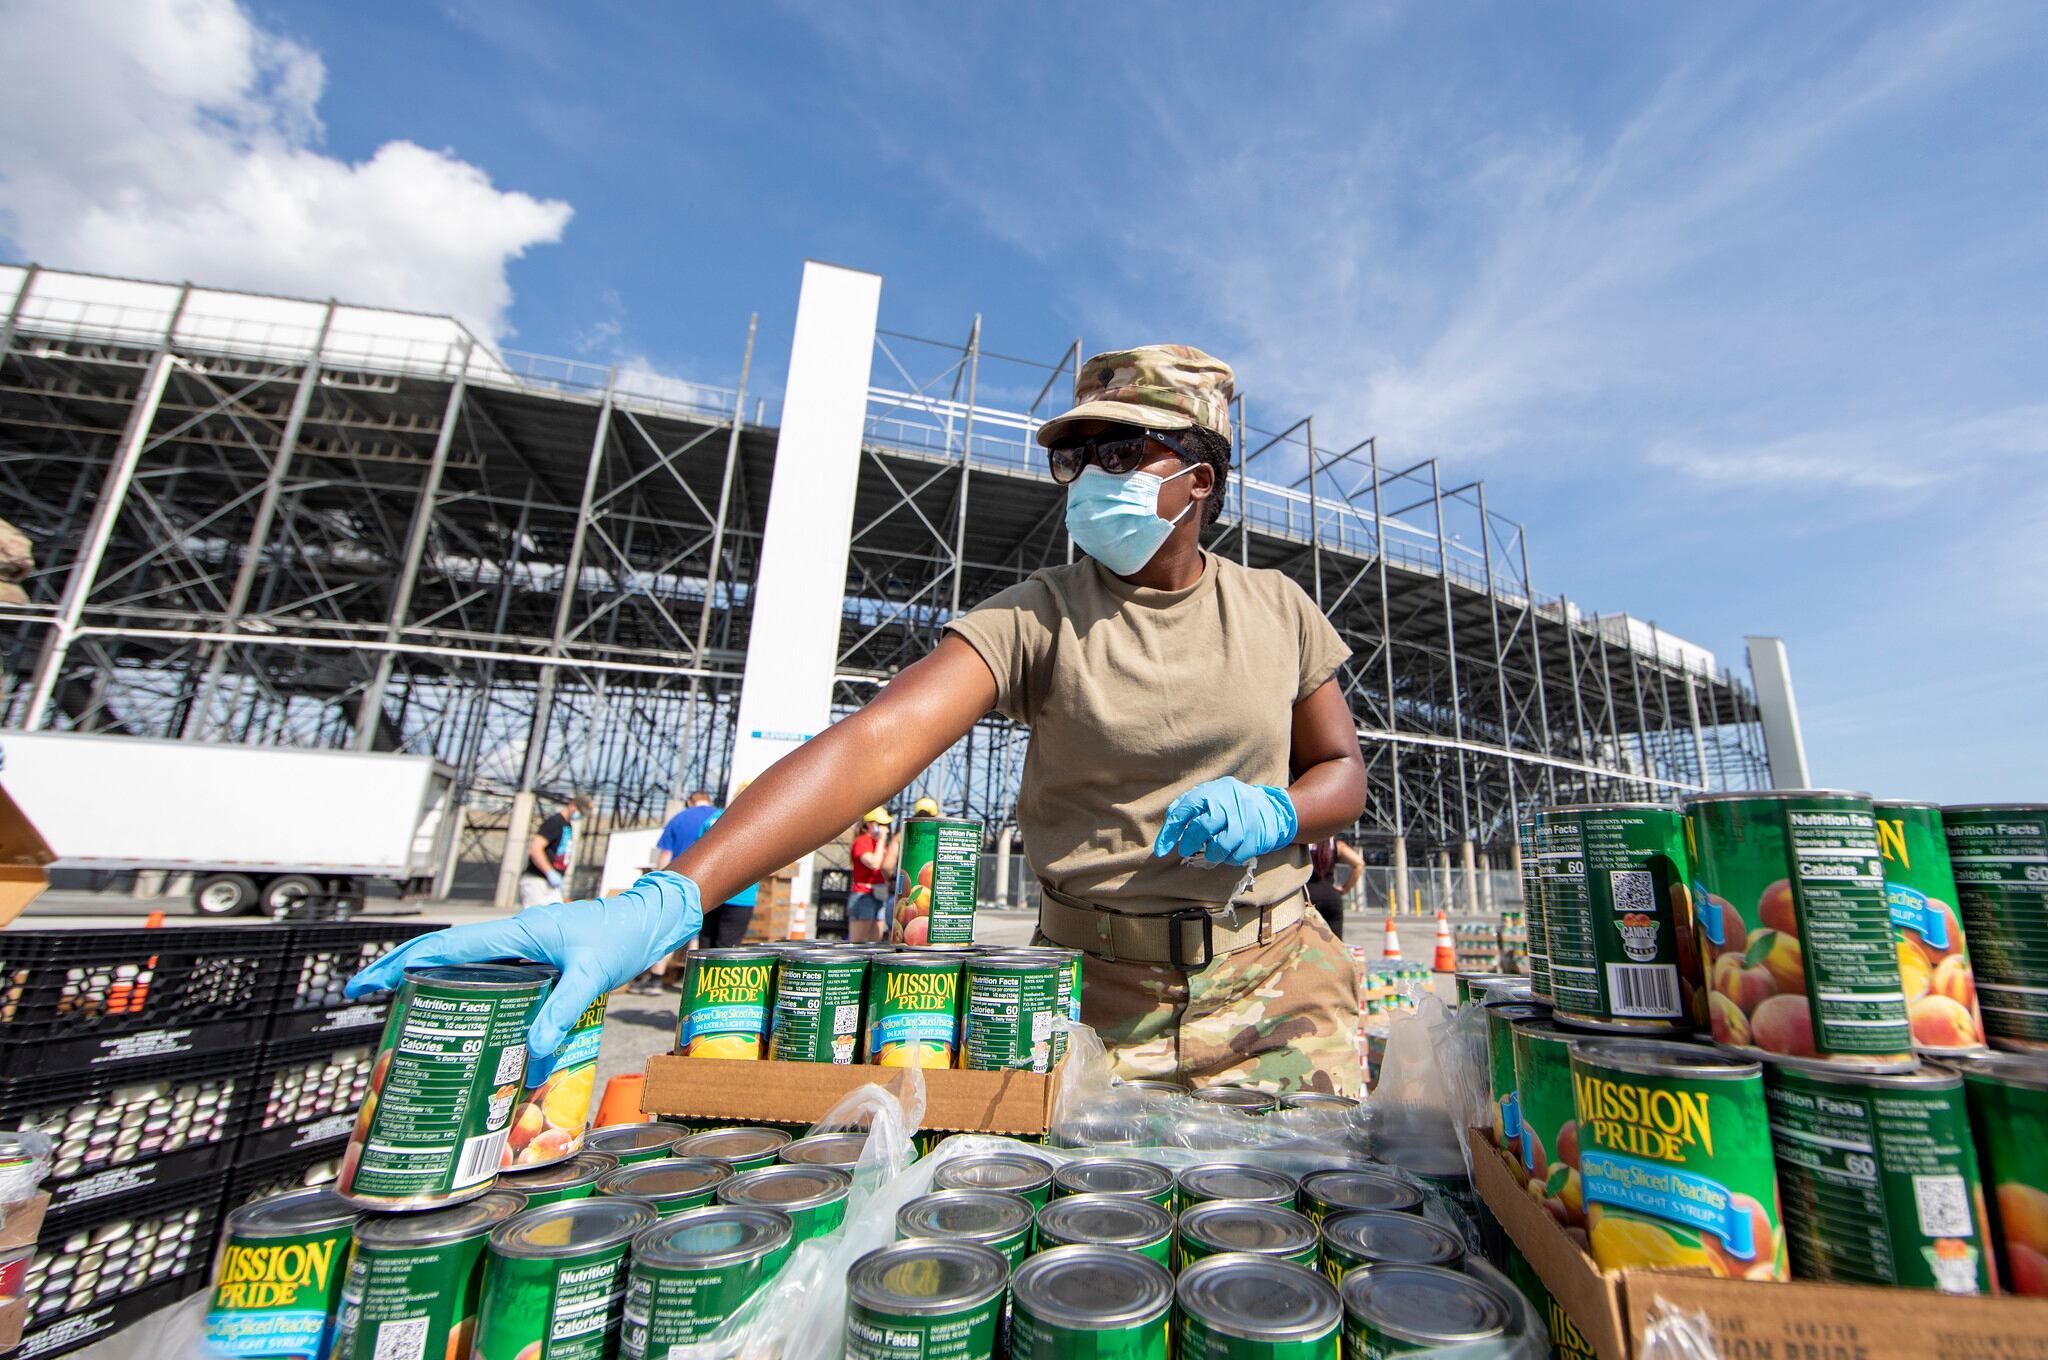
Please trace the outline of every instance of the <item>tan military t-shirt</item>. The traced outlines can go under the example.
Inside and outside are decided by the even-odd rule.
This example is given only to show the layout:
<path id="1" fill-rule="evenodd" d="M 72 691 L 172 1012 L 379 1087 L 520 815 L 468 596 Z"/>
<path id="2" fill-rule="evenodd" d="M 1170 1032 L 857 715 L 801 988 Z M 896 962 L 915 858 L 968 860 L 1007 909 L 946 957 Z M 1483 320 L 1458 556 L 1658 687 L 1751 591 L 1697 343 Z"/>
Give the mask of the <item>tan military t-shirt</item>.
<path id="1" fill-rule="evenodd" d="M 1137 588 L 1089 559 L 1041 571 L 946 625 L 976 649 L 996 678 L 998 711 L 1031 729 L 1017 809 L 1027 860 L 1039 878 L 1057 892 L 1121 910 L 1153 913 L 1227 903 L 1244 870 L 1151 854 L 1171 800 L 1198 783 L 1228 775 L 1253 785 L 1288 786 L 1292 707 L 1331 678 L 1350 650 L 1300 587 L 1277 570 L 1251 570 L 1207 552 L 1199 582 L 1179 592 Z M 1307 847 L 1298 844 L 1260 857 L 1251 900 L 1263 905 L 1283 900 L 1308 879 Z"/>

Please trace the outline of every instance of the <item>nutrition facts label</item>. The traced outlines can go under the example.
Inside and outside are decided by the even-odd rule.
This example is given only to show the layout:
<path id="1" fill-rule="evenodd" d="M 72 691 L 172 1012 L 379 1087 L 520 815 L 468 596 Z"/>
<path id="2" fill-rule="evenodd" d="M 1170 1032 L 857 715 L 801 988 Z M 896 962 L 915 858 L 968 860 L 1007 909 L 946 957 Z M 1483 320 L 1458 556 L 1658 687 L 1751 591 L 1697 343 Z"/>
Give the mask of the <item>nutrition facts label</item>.
<path id="1" fill-rule="evenodd" d="M 1786 845 L 1795 872 L 1791 884 L 1796 903 L 1816 1047 L 1822 1054 L 1896 1054 L 1909 1052 L 1911 1045 L 1874 816 L 1857 808 L 1784 808 Z"/>
<path id="2" fill-rule="evenodd" d="M 350 1192 L 374 1196 L 427 1196 L 472 1185 L 496 1173 L 513 1101 L 524 1071 L 524 1037 L 532 1000 L 530 993 L 490 997 L 437 994 L 422 987 L 399 1018 L 397 1039 L 380 1083 L 369 1094 L 375 1114 Z"/>
<path id="3" fill-rule="evenodd" d="M 1587 888 L 1587 859 L 1582 827 L 1574 816 L 1544 817 L 1537 830 L 1540 877 L 1552 1000 L 1559 1011 L 1596 1017 L 1601 1011 L 1601 992 L 1594 920 Z"/>
<path id="4" fill-rule="evenodd" d="M 1979 1003 L 1989 1035 L 2048 1046 L 2048 810 L 2024 810 L 1960 810 L 1946 814 L 1948 838 L 1963 925 L 1975 971 Z"/>

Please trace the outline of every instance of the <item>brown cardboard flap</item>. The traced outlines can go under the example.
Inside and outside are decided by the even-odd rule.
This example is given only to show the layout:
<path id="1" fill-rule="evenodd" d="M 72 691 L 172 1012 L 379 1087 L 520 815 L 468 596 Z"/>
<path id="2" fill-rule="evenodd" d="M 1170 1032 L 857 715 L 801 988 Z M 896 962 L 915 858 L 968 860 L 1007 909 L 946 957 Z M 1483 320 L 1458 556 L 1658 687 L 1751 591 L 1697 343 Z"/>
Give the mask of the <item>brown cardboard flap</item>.
<path id="1" fill-rule="evenodd" d="M 693 1058 L 671 1054 L 650 1058 L 641 1103 L 648 1113 L 692 1119 L 724 1119 L 739 1122 L 816 1123 L 849 1093 L 870 1082 L 894 1090 L 904 1070 L 877 1066 Z M 990 1072 L 927 1068 L 924 1128 L 954 1131 L 1038 1136 L 1049 1129 L 1058 1076 L 1011 1070 Z"/>
<path id="2" fill-rule="evenodd" d="M 4 1212 L 4 1220 L 0 1220 L 0 1250 L 12 1249 L 35 1244 L 38 1239 L 43 1221 L 51 1200 L 49 1192 L 40 1192 L 32 1198 L 20 1204 L 7 1206 Z"/>
<path id="3" fill-rule="evenodd" d="M 10 921 L 46 889 L 48 881 L 43 867 L 55 861 L 56 854 L 4 789 L 0 786 L 0 927 Z"/>
<path id="4" fill-rule="evenodd" d="M 1648 1328 L 1661 1303 L 1705 1315 L 1714 1330 L 1717 1355 L 1804 1360 L 2048 1360 L 2048 1299 L 1952 1297 L 1929 1291 L 1807 1282 L 1768 1282 L 1722 1279 L 1703 1273 L 1638 1269 L 1603 1273 L 1526 1192 L 1518 1172 L 1482 1130 L 1471 1129 L 1475 1187 L 1561 1305 L 1603 1360 L 1624 1360 L 1642 1354 Z"/>
<path id="5" fill-rule="evenodd" d="M 1473 1128 L 1466 1131 L 1471 1148 L 1475 1189 L 1601 1360 L 1627 1360 L 1630 1353 L 1619 1280 L 1603 1275 L 1588 1256 L 1568 1237 L 1554 1218 L 1527 1192 L 1521 1171 L 1492 1143 L 1489 1133 Z"/>
<path id="6" fill-rule="evenodd" d="M 12 1351 L 20 1342 L 28 1315 L 30 1299 L 22 1297 L 0 1305 L 0 1352 Z"/>
<path id="7" fill-rule="evenodd" d="M 1851 1357 L 1860 1360 L 2035 1360 L 2048 1356 L 2048 1299 L 1960 1297 L 1913 1289 L 1895 1289 L 1792 1281 L 1780 1283 L 1732 1280 L 1649 1270 L 1621 1271 L 1632 1347 L 1641 1347 L 1658 1301 L 1707 1316 L 1718 1353 L 1726 1356 Z"/>

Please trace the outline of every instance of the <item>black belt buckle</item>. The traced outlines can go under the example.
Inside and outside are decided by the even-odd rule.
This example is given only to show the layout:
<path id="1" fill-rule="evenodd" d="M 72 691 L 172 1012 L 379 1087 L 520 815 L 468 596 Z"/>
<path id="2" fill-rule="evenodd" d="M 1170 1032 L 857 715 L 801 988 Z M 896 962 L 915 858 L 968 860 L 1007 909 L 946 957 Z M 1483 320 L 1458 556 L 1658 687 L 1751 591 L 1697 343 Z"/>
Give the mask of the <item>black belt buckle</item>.
<path id="1" fill-rule="evenodd" d="M 1213 928 L 1213 916 L 1205 908 L 1189 908 L 1170 914 L 1167 919 L 1169 924 L 1169 959 L 1171 966 L 1182 971 L 1190 971 L 1207 966 L 1214 959 Z M 1202 925 L 1202 957 L 1199 963 L 1191 963 L 1183 957 L 1181 923 L 1188 920 L 1199 920 Z"/>

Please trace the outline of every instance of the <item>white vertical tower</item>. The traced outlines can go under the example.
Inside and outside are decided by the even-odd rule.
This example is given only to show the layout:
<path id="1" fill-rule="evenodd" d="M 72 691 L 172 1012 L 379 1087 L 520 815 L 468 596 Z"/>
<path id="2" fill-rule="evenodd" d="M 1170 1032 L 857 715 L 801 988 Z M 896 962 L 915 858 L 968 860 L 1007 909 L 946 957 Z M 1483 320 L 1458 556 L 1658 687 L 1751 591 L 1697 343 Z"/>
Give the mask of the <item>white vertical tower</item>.
<path id="1" fill-rule="evenodd" d="M 1789 671 L 1786 649 L 1782 639 L 1774 637 L 1746 637 L 1748 658 L 1763 727 L 1771 784 L 1777 788 L 1812 788 Z"/>
<path id="2" fill-rule="evenodd" d="M 772 763 L 827 727 L 838 648 L 862 436 L 882 279 L 876 274 L 806 261 L 798 304 L 769 501 L 751 611 L 758 625 L 749 632 L 728 800 Z M 792 908 L 810 902 L 811 858 L 803 859 L 792 887 Z"/>

